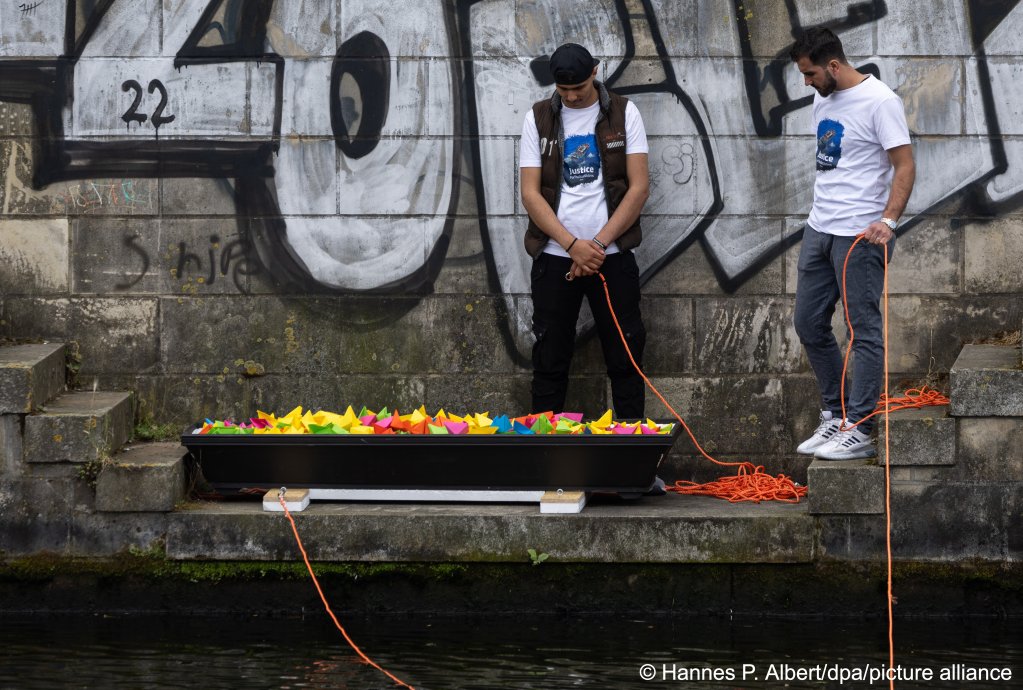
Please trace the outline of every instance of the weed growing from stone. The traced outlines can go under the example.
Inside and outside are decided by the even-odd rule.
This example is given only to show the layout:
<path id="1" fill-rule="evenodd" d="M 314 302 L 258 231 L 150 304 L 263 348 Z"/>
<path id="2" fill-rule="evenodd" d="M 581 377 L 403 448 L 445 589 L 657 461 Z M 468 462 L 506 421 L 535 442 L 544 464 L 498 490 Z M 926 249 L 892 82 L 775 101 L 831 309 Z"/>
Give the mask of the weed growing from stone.
<path id="1" fill-rule="evenodd" d="M 134 428 L 133 435 L 134 440 L 139 441 L 166 441 L 176 439 L 180 433 L 180 429 L 175 425 L 170 423 L 160 424 L 150 419 L 139 421 Z"/>
<path id="2" fill-rule="evenodd" d="M 99 474 L 105 462 L 101 459 L 94 459 L 81 464 L 78 469 L 77 477 L 88 484 L 91 488 L 95 489 Z"/>

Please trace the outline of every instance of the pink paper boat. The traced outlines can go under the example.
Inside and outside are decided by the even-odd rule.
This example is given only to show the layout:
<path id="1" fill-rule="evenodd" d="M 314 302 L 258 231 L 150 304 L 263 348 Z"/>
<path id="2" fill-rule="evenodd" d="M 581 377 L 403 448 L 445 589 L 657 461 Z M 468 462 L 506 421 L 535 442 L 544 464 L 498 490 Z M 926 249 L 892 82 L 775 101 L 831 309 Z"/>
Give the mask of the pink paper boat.
<path id="1" fill-rule="evenodd" d="M 467 422 L 453 422 L 445 420 L 443 423 L 448 430 L 450 434 L 456 435 L 461 434 L 466 434 L 469 426 Z"/>

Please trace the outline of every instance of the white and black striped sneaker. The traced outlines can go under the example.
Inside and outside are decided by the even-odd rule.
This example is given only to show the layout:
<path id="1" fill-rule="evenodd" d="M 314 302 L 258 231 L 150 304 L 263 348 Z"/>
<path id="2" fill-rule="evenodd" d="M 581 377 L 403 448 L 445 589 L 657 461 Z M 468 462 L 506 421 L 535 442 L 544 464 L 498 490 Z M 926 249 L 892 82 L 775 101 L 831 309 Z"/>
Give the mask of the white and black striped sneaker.
<path id="1" fill-rule="evenodd" d="M 812 435 L 798 446 L 796 452 L 800 454 L 809 455 L 813 455 L 817 449 L 832 439 L 839 429 L 842 420 L 835 418 L 831 411 L 821 411 L 820 416 L 820 421 L 818 426 Z"/>
<path id="2" fill-rule="evenodd" d="M 832 439 L 817 449 L 814 453 L 815 458 L 826 460 L 844 460 L 870 458 L 876 455 L 876 450 L 872 444 L 870 436 L 854 428 L 845 431 L 841 431 L 834 435 Z"/>

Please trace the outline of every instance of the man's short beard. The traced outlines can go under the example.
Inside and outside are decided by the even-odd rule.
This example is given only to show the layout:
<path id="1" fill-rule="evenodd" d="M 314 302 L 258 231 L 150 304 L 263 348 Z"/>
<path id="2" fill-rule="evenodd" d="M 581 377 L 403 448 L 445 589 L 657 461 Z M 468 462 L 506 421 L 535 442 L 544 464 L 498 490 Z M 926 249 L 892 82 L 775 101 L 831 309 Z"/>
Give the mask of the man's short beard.
<path id="1" fill-rule="evenodd" d="M 822 97 L 830 96 L 837 88 L 837 80 L 829 73 L 825 72 L 826 80 L 825 85 L 817 90 Z"/>

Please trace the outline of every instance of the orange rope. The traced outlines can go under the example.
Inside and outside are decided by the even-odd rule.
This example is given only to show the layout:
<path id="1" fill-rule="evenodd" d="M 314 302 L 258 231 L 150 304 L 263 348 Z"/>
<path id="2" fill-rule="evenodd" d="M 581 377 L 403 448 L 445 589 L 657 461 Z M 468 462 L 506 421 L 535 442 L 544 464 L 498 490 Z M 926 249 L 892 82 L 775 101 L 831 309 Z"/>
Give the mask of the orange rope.
<path id="1" fill-rule="evenodd" d="M 844 359 L 840 388 L 841 392 L 842 415 L 841 430 L 851 429 L 873 416 L 883 413 L 885 429 L 885 509 L 886 531 L 886 583 L 889 655 L 889 689 L 894 690 L 894 678 L 891 674 L 894 664 L 893 607 L 891 528 L 890 454 L 889 442 L 890 438 L 889 416 L 892 411 L 914 407 L 918 408 L 931 404 L 948 404 L 947 398 L 926 388 L 907 390 L 905 397 L 892 399 L 889 394 L 889 379 L 888 356 L 889 349 L 888 292 L 888 244 L 883 244 L 883 330 L 884 352 L 884 390 L 876 410 L 851 426 L 845 426 L 846 414 L 844 388 L 849 359 L 855 337 L 848 308 L 846 277 L 848 262 L 856 245 L 865 237 L 861 234 L 857 236 L 848 251 L 843 264 L 842 285 L 842 299 L 849 339 Z"/>
<path id="2" fill-rule="evenodd" d="M 888 246 L 883 244 L 883 297 L 884 389 L 885 461 L 885 507 L 886 529 L 886 583 L 889 651 L 889 676 L 890 690 L 894 690 L 894 678 L 891 674 L 894 664 L 893 609 L 893 589 L 891 529 L 890 452 L 890 433 L 889 420 L 891 409 L 889 391 L 889 373 L 888 358 L 889 346 L 888 259 Z M 848 323 L 848 304 L 845 289 L 845 270 L 843 266 L 843 299 Z M 864 235 L 859 235 L 850 248 L 846 258 L 846 264 L 853 247 Z M 842 380 L 844 385 L 846 371 L 843 368 Z M 849 349 L 852 343 L 851 326 Z M 844 407 L 844 395 L 842 399 Z"/>
<path id="3" fill-rule="evenodd" d="M 889 324 L 888 249 L 887 244 L 882 245 L 884 253 L 883 312 L 884 368 L 884 391 L 875 410 L 852 425 L 845 426 L 846 414 L 844 388 L 849 359 L 855 337 L 848 307 L 846 277 L 849 260 L 856 245 L 865 238 L 860 233 L 850 247 L 843 263 L 842 284 L 843 309 L 849 334 L 849 340 L 844 359 L 840 388 L 843 420 L 839 425 L 842 430 L 850 429 L 879 414 L 884 414 L 885 436 L 885 509 L 886 531 L 886 583 L 889 651 L 889 669 L 894 669 L 894 626 L 893 607 L 894 603 L 893 588 L 891 530 L 890 426 L 889 413 L 904 409 L 919 409 L 926 406 L 941 406 L 951 404 L 948 397 L 926 386 L 906 390 L 902 397 L 892 397 L 889 393 Z M 889 670 L 889 686 L 894 690 L 894 678 Z"/>
<path id="4" fill-rule="evenodd" d="M 906 390 L 903 396 L 892 398 L 888 392 L 888 336 L 887 332 L 888 322 L 887 261 L 887 245 L 884 245 L 884 315 L 885 391 L 880 397 L 877 407 L 874 411 L 853 424 L 845 424 L 846 414 L 844 389 L 847 369 L 855 335 L 848 309 L 846 275 L 849 260 L 856 245 L 865 237 L 861 234 L 856 237 L 847 254 L 843 263 L 842 284 L 842 294 L 844 314 L 849 335 L 849 340 L 844 358 L 842 378 L 840 384 L 840 394 L 843 420 L 840 424 L 840 430 L 844 431 L 853 428 L 879 414 L 886 414 L 886 426 L 888 413 L 904 409 L 917 409 L 927 406 L 940 406 L 950 404 L 950 400 L 943 394 L 926 386 Z"/>
<path id="5" fill-rule="evenodd" d="M 950 399 L 940 392 L 925 385 L 918 388 L 911 388 L 906 390 L 903 396 L 889 398 L 887 394 L 882 394 L 877 409 L 871 416 L 882 411 L 887 407 L 888 411 L 892 412 L 904 409 L 918 409 L 928 406 L 941 406 L 950 404 Z"/>
<path id="6" fill-rule="evenodd" d="M 665 489 L 675 493 L 691 495 L 707 495 L 735 502 L 774 500 L 789 503 L 798 503 L 807 492 L 806 487 L 796 485 L 794 481 L 782 474 L 774 476 L 766 474 L 763 466 L 756 466 L 749 462 L 725 462 L 716 460 L 701 447 L 685 421 L 658 391 L 636 362 L 614 311 L 605 277 L 598 272 L 604 290 L 611 315 L 631 363 L 647 385 L 680 423 L 695 447 L 705 459 L 720 466 L 738 467 L 736 476 L 725 477 L 713 482 L 701 484 L 681 479 Z"/>
<path id="7" fill-rule="evenodd" d="M 371 660 L 352 640 L 339 622 L 331 608 L 324 594 L 311 565 L 298 532 L 296 524 L 286 505 L 283 489 L 279 495 L 279 502 L 291 526 L 296 542 L 315 587 L 328 614 L 349 645 L 363 661 L 381 672 L 400 686 L 411 690 L 415 690 L 412 686 L 402 681 Z"/>

